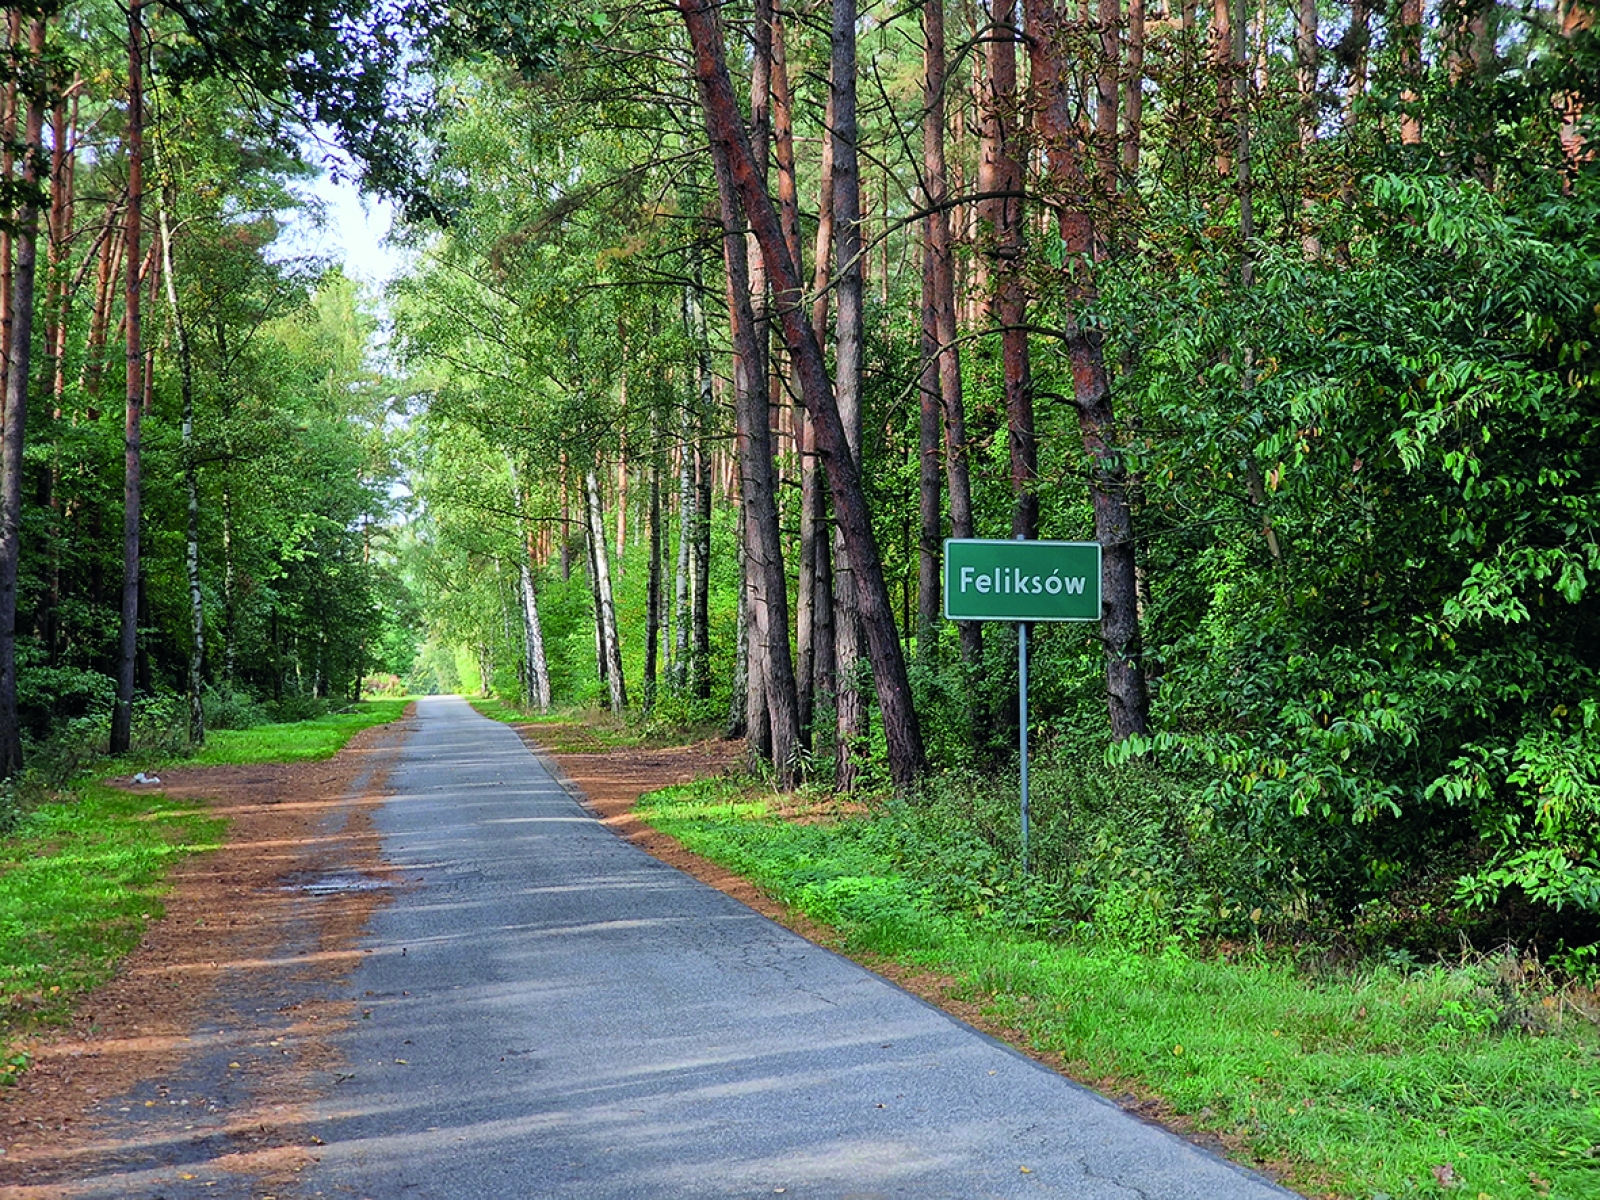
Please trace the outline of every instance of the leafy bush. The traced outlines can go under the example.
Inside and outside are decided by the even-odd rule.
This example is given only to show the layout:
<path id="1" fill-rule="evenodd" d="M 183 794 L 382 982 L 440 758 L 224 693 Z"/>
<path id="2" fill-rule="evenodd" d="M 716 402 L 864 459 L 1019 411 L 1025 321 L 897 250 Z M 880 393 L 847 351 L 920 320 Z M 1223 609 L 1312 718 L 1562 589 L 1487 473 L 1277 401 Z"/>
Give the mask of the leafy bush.
<path id="1" fill-rule="evenodd" d="M 286 723 L 310 720 L 323 716 L 329 711 L 330 705 L 328 701 L 307 695 L 287 695 L 278 700 L 269 702 L 263 702 L 261 706 L 270 723 Z"/>
<path id="2" fill-rule="evenodd" d="M 1253 845 L 1266 888 L 1350 914 L 1432 859 L 1463 860 L 1460 895 L 1482 905 L 1528 900 L 1600 914 L 1600 592 L 1600 444 L 1594 388 L 1600 271 L 1590 200 L 1491 192 L 1474 180 L 1384 175 L 1368 180 L 1346 262 L 1307 259 L 1298 246 L 1262 249 L 1256 286 L 1244 300 L 1231 293 L 1227 265 L 1202 253 L 1184 287 L 1151 289 L 1136 273 L 1108 276 L 1107 305 L 1138 315 L 1141 342 L 1123 393 L 1164 436 L 1131 453 L 1145 483 L 1146 526 L 1166 529 L 1149 543 L 1147 629 L 1157 686 L 1157 735 L 1124 745 L 1120 762 L 1147 754 L 1207 776 L 1201 800 L 1221 832 Z"/>
<path id="3" fill-rule="evenodd" d="M 231 690 L 226 692 L 206 687 L 202 694 L 202 701 L 206 730 L 243 730 L 268 721 L 268 715 L 265 709 L 246 693 Z"/>

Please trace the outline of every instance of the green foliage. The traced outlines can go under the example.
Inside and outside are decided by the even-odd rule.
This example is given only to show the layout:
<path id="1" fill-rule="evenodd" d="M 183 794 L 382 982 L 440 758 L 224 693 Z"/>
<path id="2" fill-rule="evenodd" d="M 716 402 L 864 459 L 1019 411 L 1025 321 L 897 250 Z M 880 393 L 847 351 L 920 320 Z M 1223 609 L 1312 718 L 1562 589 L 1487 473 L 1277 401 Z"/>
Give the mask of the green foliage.
<path id="1" fill-rule="evenodd" d="M 357 733 L 364 729 L 398 720 L 410 701 L 403 698 L 365 701 L 328 714 L 304 719 L 286 718 L 285 723 L 257 725 L 243 730 L 226 730 L 209 737 L 204 747 L 186 760 L 197 765 L 267 762 L 293 762 L 325 759 L 333 756 Z"/>
<path id="2" fill-rule="evenodd" d="M 1306 262 L 1299 248 L 1263 248 L 1247 303 L 1231 293 L 1220 261 L 1201 255 L 1183 285 L 1156 303 L 1134 276 L 1117 280 L 1109 306 L 1137 305 L 1141 360 L 1126 385 L 1147 419 L 1173 431 L 1132 451 L 1146 480 L 1152 602 L 1148 639 L 1159 648 L 1161 734 L 1120 751 L 1183 756 L 1210 769 L 1205 803 L 1268 856 L 1265 870 L 1347 906 L 1383 888 L 1388 863 L 1415 862 L 1469 840 L 1483 844 L 1490 862 L 1462 877 L 1464 893 L 1489 904 L 1514 894 L 1597 912 L 1594 698 L 1600 691 L 1600 611 L 1589 577 L 1600 565 L 1600 442 L 1596 442 L 1592 297 L 1600 286 L 1600 262 L 1589 239 L 1568 236 L 1577 200 L 1558 208 L 1493 193 L 1476 182 L 1386 173 L 1369 179 L 1349 262 Z M 1237 330 L 1249 326 L 1253 367 L 1244 362 Z M 1270 527 L 1283 553 L 1275 561 L 1259 531 Z M 1254 501 L 1245 482 L 1253 470 L 1264 486 Z"/>

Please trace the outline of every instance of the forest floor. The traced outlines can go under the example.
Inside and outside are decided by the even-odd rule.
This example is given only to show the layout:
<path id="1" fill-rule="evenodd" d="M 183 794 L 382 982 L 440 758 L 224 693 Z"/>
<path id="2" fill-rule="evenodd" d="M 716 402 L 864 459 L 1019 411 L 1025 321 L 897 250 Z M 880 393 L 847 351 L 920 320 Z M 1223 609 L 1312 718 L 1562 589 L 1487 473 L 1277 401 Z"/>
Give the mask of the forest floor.
<path id="1" fill-rule="evenodd" d="M 84 1184 L 151 1164 L 236 1173 L 268 1197 L 316 1159 L 318 1140 L 307 1130 L 314 1080 L 338 1069 L 333 1035 L 361 1017 L 359 1000 L 329 1000 L 361 955 L 360 939 L 370 915 L 388 899 L 391 883 L 371 817 L 385 795 L 385 776 L 410 726 L 406 720 L 361 732 L 337 757 L 323 762 L 181 768 L 163 772 L 163 790 L 229 820 L 223 847 L 187 860 L 173 873 L 161 916 L 110 982 L 90 993 L 71 1024 L 26 1046 L 34 1061 L 15 1086 L 0 1090 L 0 1200 L 40 1200 L 98 1193 Z M 578 725 L 518 725 L 518 732 L 566 777 L 604 824 L 631 842 L 819 944 L 838 946 L 833 932 L 773 900 L 753 884 L 698 856 L 644 823 L 632 810 L 641 795 L 667 786 L 740 770 L 743 743 L 708 741 L 680 747 L 603 746 Z M 868 959 L 865 964 L 961 1018 L 1023 1049 L 1023 1035 L 988 1018 L 979 1004 L 955 996 L 955 980 Z M 330 893 L 308 890 L 304 882 L 330 878 L 370 881 L 370 885 Z M 1155 1101 L 1129 1095 L 1119 1102 L 1149 1119 L 1167 1116 Z M 787 813 L 800 821 L 836 816 L 830 799 L 827 811 Z"/>

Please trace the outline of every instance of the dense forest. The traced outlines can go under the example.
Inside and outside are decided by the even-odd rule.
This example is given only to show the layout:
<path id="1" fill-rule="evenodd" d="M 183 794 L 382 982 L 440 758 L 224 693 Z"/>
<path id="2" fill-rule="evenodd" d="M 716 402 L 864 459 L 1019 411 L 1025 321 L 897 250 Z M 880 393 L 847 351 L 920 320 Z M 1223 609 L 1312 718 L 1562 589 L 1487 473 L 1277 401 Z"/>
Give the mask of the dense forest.
<path id="1" fill-rule="evenodd" d="M 560 6 L 132 1 L 9 8 L 0 231 L 6 390 L 0 477 L 0 774 L 18 777 L 65 742 L 100 739 L 114 750 L 386 689 L 482 690 L 531 709 L 594 704 L 664 725 L 725 728 L 775 784 L 905 797 L 1005 774 L 1017 750 L 1017 630 L 941 617 L 942 538 L 1093 539 L 1103 547 L 1103 621 L 1032 629 L 1034 743 L 1110 795 L 1095 838 L 1130 848 L 1207 932 L 1436 900 L 1586 946 L 1600 910 L 1600 180 L 1590 128 L 1600 73 L 1592 10 L 1577 2 L 1029 0 Z M 283 230 L 328 160 L 398 207 L 410 268 L 380 296 L 283 247 Z M 1043 878 L 1076 879 L 1066 842 Z"/>

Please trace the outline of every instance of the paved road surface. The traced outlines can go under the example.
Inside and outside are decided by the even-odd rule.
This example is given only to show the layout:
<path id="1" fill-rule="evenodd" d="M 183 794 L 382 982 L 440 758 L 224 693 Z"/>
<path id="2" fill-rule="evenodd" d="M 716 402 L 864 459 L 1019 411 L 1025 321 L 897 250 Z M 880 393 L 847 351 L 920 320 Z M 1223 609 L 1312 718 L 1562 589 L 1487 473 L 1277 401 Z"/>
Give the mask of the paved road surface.
<path id="1" fill-rule="evenodd" d="M 353 990 L 370 1013 L 344 1041 L 349 1077 L 332 1088 L 324 1109 L 322 1161 L 299 1180 L 304 1192 L 385 1200 L 538 1197 L 602 1200 L 773 1196 L 809 1200 L 879 1197 L 1071 1197 L 1075 1200 L 1279 1200 L 1289 1194 L 1134 1118 L 838 956 L 822 950 L 623 842 L 592 820 L 507 727 L 483 719 L 456 697 L 421 701 L 418 726 L 389 780 L 395 792 L 378 817 L 389 857 L 412 884 L 376 916 Z"/>

